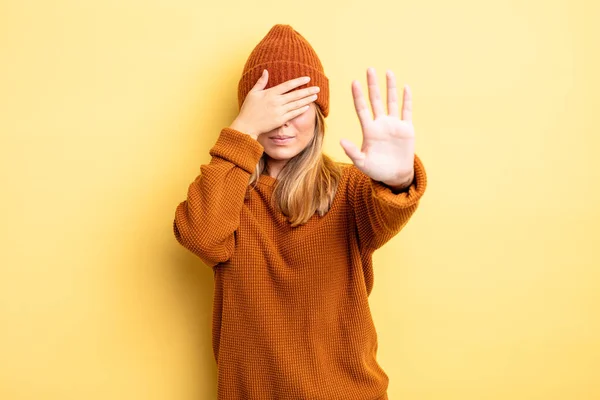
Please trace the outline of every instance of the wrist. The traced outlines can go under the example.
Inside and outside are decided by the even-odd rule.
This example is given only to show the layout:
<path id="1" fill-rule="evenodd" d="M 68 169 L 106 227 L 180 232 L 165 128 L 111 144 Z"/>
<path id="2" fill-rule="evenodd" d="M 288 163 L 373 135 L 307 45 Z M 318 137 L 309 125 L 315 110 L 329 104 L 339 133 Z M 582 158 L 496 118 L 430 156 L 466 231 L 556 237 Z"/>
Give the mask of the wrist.
<path id="1" fill-rule="evenodd" d="M 404 177 L 397 180 L 385 182 L 383 182 L 386 186 L 390 187 L 390 189 L 394 192 L 399 192 L 403 191 L 412 185 L 414 178 L 414 169 L 413 169 L 410 174 Z"/>
<path id="2" fill-rule="evenodd" d="M 242 122 L 241 122 L 236 119 L 230 124 L 229 129 L 233 129 L 246 134 L 252 137 L 256 140 L 258 135 L 257 136 L 256 132 L 247 126 Z"/>

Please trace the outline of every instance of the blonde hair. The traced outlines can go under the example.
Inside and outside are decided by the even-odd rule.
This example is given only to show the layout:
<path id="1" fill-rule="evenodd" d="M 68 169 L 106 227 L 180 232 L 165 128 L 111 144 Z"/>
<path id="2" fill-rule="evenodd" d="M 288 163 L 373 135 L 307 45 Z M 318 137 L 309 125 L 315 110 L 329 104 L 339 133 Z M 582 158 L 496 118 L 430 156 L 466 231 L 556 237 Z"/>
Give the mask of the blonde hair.
<path id="1" fill-rule="evenodd" d="M 342 173 L 341 168 L 336 162 L 322 152 L 323 140 L 325 129 L 325 117 L 317 104 L 314 136 L 304 150 L 289 160 L 278 175 L 277 182 L 273 193 L 272 200 L 279 209 L 288 219 L 292 227 L 304 224 L 317 212 L 319 216 L 325 215 L 329 210 L 333 201 Z M 256 184 L 260 175 L 267 169 L 266 152 L 261 158 L 250 178 L 249 185 Z"/>

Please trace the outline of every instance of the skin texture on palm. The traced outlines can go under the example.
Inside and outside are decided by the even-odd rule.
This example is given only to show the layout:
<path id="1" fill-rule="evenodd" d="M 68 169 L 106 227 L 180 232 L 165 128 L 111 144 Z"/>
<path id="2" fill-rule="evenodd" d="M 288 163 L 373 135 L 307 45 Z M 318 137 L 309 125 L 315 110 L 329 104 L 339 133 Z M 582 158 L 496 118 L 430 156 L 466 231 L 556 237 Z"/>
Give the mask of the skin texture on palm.
<path id="1" fill-rule="evenodd" d="M 398 109 L 398 101 L 395 76 L 389 69 L 386 74 L 387 98 L 387 114 L 386 114 L 377 82 L 375 68 L 367 68 L 368 93 L 373 114 L 372 118 L 358 80 L 352 81 L 352 92 L 356 111 L 362 129 L 363 137 L 362 145 L 360 149 L 353 143 L 346 139 L 341 139 L 340 143 L 345 152 L 357 168 L 370 177 L 391 187 L 393 191 L 397 192 L 407 187 L 412 183 L 414 176 L 414 163 L 415 133 L 412 121 L 412 96 L 409 86 L 405 85 L 403 94 L 402 115 L 401 120 Z"/>

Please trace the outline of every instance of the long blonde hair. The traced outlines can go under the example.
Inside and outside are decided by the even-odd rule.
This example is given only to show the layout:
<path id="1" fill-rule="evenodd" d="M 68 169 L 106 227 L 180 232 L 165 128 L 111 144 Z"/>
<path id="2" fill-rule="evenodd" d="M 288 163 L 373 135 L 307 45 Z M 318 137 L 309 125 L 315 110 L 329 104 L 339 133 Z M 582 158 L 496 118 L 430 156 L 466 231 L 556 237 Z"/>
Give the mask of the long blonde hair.
<path id="1" fill-rule="evenodd" d="M 305 149 L 288 161 L 279 174 L 272 198 L 275 204 L 286 217 L 293 227 L 306 223 L 316 212 L 322 217 L 330 209 L 342 174 L 341 167 L 329 157 L 322 152 L 323 140 L 325 129 L 325 119 L 318 105 L 315 106 L 316 116 L 314 135 L 310 142 Z M 266 152 L 261 158 L 250 178 L 249 185 L 255 185 L 259 177 L 265 170 L 267 166 L 265 158 Z"/>

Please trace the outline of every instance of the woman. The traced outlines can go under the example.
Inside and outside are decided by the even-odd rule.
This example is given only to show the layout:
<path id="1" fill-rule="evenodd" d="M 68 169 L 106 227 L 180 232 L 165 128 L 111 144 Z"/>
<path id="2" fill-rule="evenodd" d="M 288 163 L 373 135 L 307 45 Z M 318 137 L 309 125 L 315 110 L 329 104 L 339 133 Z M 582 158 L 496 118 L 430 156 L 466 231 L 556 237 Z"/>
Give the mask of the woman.
<path id="1" fill-rule="evenodd" d="M 394 75 L 387 73 L 387 115 L 384 109 L 373 68 L 366 73 L 374 119 L 370 115 L 358 81 L 352 84 L 354 102 L 363 133 L 362 150 L 343 138 L 340 142 L 353 164 L 335 162 L 322 153 L 324 119 L 329 113 L 329 86 L 320 61 L 309 43 L 289 25 L 275 25 L 250 54 L 238 86 L 239 114 L 230 126 L 223 128 L 210 152 L 211 162 L 200 167 L 200 174 L 189 186 L 187 199 L 177 206 L 173 228 L 178 241 L 214 270 L 213 347 L 218 373 L 218 398 L 228 400 L 257 399 L 366 400 L 387 399 L 388 377 L 376 361 L 377 337 L 367 299 L 373 287 L 372 254 L 401 230 L 415 211 L 426 187 L 426 173 L 420 160 L 414 153 L 414 131 L 411 120 L 411 94 L 405 87 L 400 120 Z"/>

